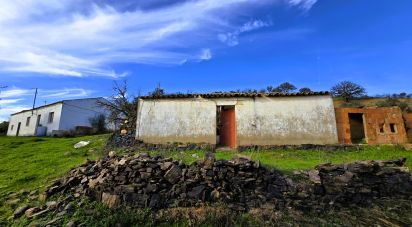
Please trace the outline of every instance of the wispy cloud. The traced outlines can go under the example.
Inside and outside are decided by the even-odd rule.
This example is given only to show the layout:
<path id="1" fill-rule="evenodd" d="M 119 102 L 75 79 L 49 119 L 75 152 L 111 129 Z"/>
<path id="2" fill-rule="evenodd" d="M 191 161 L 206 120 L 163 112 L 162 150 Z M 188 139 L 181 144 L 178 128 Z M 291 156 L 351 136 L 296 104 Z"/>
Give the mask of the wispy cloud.
<path id="1" fill-rule="evenodd" d="M 199 54 L 199 59 L 202 60 L 208 60 L 212 58 L 212 54 L 210 49 L 203 49 L 200 55 Z"/>
<path id="2" fill-rule="evenodd" d="M 10 114 L 18 112 L 22 110 L 28 109 L 31 107 L 27 105 L 3 105 L 1 106 L 0 107 L 0 122 L 4 121 L 8 121 Z"/>
<path id="3" fill-rule="evenodd" d="M 251 31 L 270 26 L 272 22 L 265 22 L 261 20 L 251 20 L 253 21 L 249 21 L 233 31 L 233 32 L 222 33 L 218 34 L 218 38 L 221 42 L 225 43 L 229 46 L 235 46 L 239 44 L 238 37 L 240 34 Z"/>
<path id="4" fill-rule="evenodd" d="M 24 89 L 13 87 L 12 88 L 5 90 L 0 93 L 0 121 L 7 120 L 12 113 L 18 112 L 22 110 L 31 108 L 31 104 L 33 100 L 34 94 L 34 89 Z M 90 96 L 94 91 L 80 88 L 65 88 L 63 89 L 50 89 L 52 90 L 40 89 L 38 91 L 38 101 L 45 101 L 52 102 L 65 99 L 78 98 L 86 97 Z"/>
<path id="5" fill-rule="evenodd" d="M 289 4 L 291 4 L 293 6 L 299 6 L 305 10 L 307 10 L 311 9 L 313 5 L 318 1 L 316 0 L 287 0 Z"/>
<path id="6" fill-rule="evenodd" d="M 120 7 L 116 1 L 98 1 L 62 0 L 58 1 L 24 0 L 0 0 L 0 72 L 31 73 L 78 77 L 91 76 L 101 76 L 114 78 L 124 76 L 126 72 L 118 72 L 111 67 L 118 63 L 161 64 L 172 65 L 211 59 L 214 45 L 221 41 L 230 46 L 239 44 L 238 36 L 243 33 L 269 26 L 270 23 L 259 20 L 243 21 L 241 14 L 252 16 L 254 12 L 246 6 L 253 5 L 267 6 L 272 4 L 299 7 L 308 11 L 317 0 L 207 0 L 187 1 L 155 7 L 148 7 L 146 1 L 139 2 L 131 1 L 124 5 L 133 5 L 133 7 Z"/>

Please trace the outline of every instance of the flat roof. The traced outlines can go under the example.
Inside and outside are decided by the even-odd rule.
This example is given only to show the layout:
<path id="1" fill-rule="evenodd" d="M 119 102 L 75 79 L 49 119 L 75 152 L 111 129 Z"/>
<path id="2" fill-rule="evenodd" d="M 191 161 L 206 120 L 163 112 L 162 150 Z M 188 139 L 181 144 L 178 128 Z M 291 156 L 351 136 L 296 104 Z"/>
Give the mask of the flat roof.
<path id="1" fill-rule="evenodd" d="M 317 96 L 330 95 L 330 93 L 326 91 L 322 91 L 318 92 L 303 92 L 283 93 L 279 92 L 263 93 L 258 93 L 236 92 L 224 92 L 206 93 L 202 93 L 180 94 L 170 94 L 159 96 L 142 96 L 138 98 L 143 99 L 170 99 L 193 98 L 226 98 L 249 97 L 278 97 L 301 96 Z"/>
<path id="2" fill-rule="evenodd" d="M 77 99 L 73 99 L 63 100 L 55 102 L 41 106 L 33 108 L 34 109 L 30 109 L 24 110 L 11 114 L 11 116 L 25 112 L 31 111 L 47 107 L 52 106 L 58 104 L 63 104 L 64 102 L 71 101 L 81 100 L 94 99 L 100 99 L 104 97 L 98 97 L 96 98 L 89 98 Z"/>

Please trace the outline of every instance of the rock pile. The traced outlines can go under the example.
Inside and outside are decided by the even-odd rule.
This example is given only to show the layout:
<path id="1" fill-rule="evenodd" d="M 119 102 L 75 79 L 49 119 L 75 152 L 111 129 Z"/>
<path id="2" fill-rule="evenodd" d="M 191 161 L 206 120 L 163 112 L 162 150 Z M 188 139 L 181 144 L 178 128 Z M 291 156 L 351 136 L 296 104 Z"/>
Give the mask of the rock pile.
<path id="1" fill-rule="evenodd" d="M 302 182 L 296 182 L 276 171 L 267 169 L 246 158 L 238 157 L 229 161 L 223 160 L 215 161 L 213 153 L 207 153 L 204 160 L 188 165 L 159 156 L 152 157 L 145 155 L 106 158 L 96 161 L 90 161 L 70 171 L 67 176 L 53 183 L 45 192 L 45 196 L 50 196 L 60 192 L 70 192 L 77 196 L 84 194 L 94 197 L 111 207 L 116 207 L 122 205 L 133 207 L 149 207 L 153 209 L 177 206 L 191 206 L 201 202 L 221 202 L 237 210 L 243 210 L 255 207 L 270 207 L 274 209 L 281 209 L 287 207 L 294 207 L 306 210 L 323 209 L 329 206 L 336 206 L 367 203 L 373 199 L 385 196 L 412 196 L 412 179 L 408 170 L 403 165 L 406 160 L 360 162 L 338 165 L 324 164 L 304 174 L 307 180 Z"/>
<path id="2" fill-rule="evenodd" d="M 314 194 L 310 200 L 316 203 L 323 202 L 323 205 L 333 206 L 335 204 L 343 204 L 348 205 L 355 204 L 362 204 L 366 205 L 375 199 L 383 197 L 401 197 L 412 198 L 412 177 L 408 168 L 404 166 L 406 159 L 402 159 L 391 161 L 359 161 L 351 163 L 335 165 L 327 164 L 317 166 L 315 171 L 309 171 L 309 177 L 313 183 Z"/>
<path id="3" fill-rule="evenodd" d="M 106 145 L 106 147 L 130 147 L 134 146 L 135 142 L 135 130 L 126 130 L 125 132 L 119 131 L 117 131 L 111 134 L 111 135 L 108 139 Z"/>

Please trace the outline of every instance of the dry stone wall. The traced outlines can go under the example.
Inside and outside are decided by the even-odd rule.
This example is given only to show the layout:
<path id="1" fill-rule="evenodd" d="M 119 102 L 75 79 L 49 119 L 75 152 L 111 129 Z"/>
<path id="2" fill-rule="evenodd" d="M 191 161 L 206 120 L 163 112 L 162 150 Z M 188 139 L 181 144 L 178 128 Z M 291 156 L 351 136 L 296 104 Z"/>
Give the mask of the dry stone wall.
<path id="1" fill-rule="evenodd" d="M 275 170 L 264 168 L 260 164 L 243 157 L 237 157 L 229 161 L 223 160 L 215 161 L 213 153 L 207 153 L 204 160 L 188 165 L 159 156 L 151 157 L 145 154 L 136 156 L 114 157 L 107 157 L 97 161 L 90 161 L 70 171 L 67 176 L 53 183 L 45 192 L 45 196 L 50 196 L 58 193 L 69 192 L 77 196 L 83 194 L 92 196 L 111 207 L 123 206 L 138 207 L 149 207 L 153 209 L 180 206 L 193 206 L 200 203 L 223 203 L 236 210 L 244 210 L 255 207 L 270 207 L 274 209 L 281 209 L 292 207 L 304 210 L 322 210 L 332 206 L 336 207 L 357 204 L 363 205 L 381 197 L 401 197 L 412 198 L 412 179 L 408 169 L 403 167 L 405 159 L 393 161 L 367 161 L 336 165 L 327 164 L 318 166 L 313 170 L 305 172 L 301 175 L 302 180 L 298 182 L 287 177 Z"/>

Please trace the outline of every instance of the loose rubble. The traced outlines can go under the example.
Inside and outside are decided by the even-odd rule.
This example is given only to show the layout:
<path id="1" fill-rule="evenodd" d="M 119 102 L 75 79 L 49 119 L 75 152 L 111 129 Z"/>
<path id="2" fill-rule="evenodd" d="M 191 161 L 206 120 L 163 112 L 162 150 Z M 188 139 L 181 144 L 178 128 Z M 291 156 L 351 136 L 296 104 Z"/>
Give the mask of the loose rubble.
<path id="1" fill-rule="evenodd" d="M 73 147 L 77 149 L 83 147 L 88 146 L 86 145 L 90 144 L 90 141 L 80 141 L 73 146 Z"/>
<path id="2" fill-rule="evenodd" d="M 200 203 L 212 203 L 216 202 L 226 204 L 232 209 L 241 211 L 259 207 L 269 207 L 273 209 L 283 209 L 291 207 L 306 211 L 318 211 L 333 207 L 356 205 L 366 205 L 375 199 L 382 197 L 393 197 L 412 198 L 412 177 L 407 168 L 403 166 L 405 159 L 390 161 L 363 161 L 337 165 L 326 164 L 317 166 L 316 169 L 303 173 L 301 182 L 294 181 L 277 171 L 262 167 L 259 162 L 252 161 L 246 157 L 237 157 L 229 161 L 223 160 L 214 160 L 214 153 L 206 153 L 205 159 L 189 165 L 159 156 L 151 157 L 147 154 L 119 157 L 106 157 L 97 161 L 90 161 L 72 170 L 63 178 L 56 181 L 47 188 L 43 196 L 47 198 L 58 193 L 74 195 L 78 196 L 82 194 L 91 196 L 111 207 L 125 206 L 141 208 L 146 207 L 154 209 L 171 207 L 194 206 Z"/>

